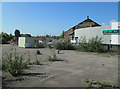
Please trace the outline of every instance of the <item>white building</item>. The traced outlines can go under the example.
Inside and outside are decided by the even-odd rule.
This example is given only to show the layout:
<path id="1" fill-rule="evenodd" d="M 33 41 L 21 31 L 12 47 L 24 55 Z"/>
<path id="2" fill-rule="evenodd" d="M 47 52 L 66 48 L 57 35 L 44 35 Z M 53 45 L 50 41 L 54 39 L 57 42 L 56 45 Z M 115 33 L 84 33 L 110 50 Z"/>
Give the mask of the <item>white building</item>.
<path id="1" fill-rule="evenodd" d="M 120 45 L 120 22 L 114 22 L 112 23 L 111 24 L 111 30 L 118 30 L 118 34 L 112 34 L 111 37 L 111 44 L 118 45 Z"/>
<path id="2" fill-rule="evenodd" d="M 120 45 L 120 42 L 118 38 L 120 38 L 120 34 L 118 33 L 120 33 L 119 29 L 119 25 L 118 25 L 120 22 L 114 22 L 110 24 L 112 25 L 110 26 L 106 26 L 94 27 L 86 28 L 76 29 L 75 32 L 75 37 L 73 41 L 77 44 L 78 44 L 80 40 L 84 37 L 85 37 L 88 43 L 88 40 L 92 38 L 97 36 L 102 38 L 103 42 L 103 44 L 107 44 Z M 106 33 L 103 33 L 104 32 Z"/>

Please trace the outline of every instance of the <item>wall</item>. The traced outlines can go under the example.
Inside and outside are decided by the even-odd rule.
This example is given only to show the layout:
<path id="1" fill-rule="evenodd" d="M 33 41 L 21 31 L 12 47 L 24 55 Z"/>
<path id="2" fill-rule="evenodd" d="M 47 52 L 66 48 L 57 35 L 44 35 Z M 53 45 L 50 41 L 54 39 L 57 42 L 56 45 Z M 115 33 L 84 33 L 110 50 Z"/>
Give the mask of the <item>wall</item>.
<path id="1" fill-rule="evenodd" d="M 117 45 L 120 44 L 120 35 L 111 35 L 111 44 Z M 120 22 L 112 22 L 111 25 L 111 29 L 118 29 L 118 27 L 120 24 Z"/>
<path id="2" fill-rule="evenodd" d="M 86 28 L 76 29 L 75 32 L 75 37 L 78 37 L 78 41 L 82 39 L 80 38 L 85 36 L 87 40 L 87 41 L 93 37 L 94 37 L 98 36 L 102 38 L 103 42 L 103 44 L 110 44 L 111 36 L 112 35 L 103 35 L 102 30 L 105 29 L 111 29 L 111 27 L 109 26 L 104 26 L 100 27 L 94 27 Z"/>
<path id="3" fill-rule="evenodd" d="M 70 29 L 64 33 L 64 39 L 66 39 L 70 38 L 70 37 L 69 33 L 73 32 L 73 29 Z"/>
<path id="4" fill-rule="evenodd" d="M 111 29 L 118 29 L 118 27 L 120 24 L 120 22 L 112 22 L 111 25 Z"/>

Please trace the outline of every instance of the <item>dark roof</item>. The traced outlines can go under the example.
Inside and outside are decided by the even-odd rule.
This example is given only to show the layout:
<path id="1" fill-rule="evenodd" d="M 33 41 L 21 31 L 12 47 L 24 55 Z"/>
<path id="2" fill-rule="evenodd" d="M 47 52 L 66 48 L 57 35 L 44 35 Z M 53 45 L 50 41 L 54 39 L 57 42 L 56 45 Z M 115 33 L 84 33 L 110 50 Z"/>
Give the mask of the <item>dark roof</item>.
<path id="1" fill-rule="evenodd" d="M 102 26 L 92 20 L 88 18 L 89 19 L 87 19 L 80 23 L 78 25 L 83 24 L 85 22 L 91 22 L 95 23 L 96 26 Z M 76 26 L 77 26 L 77 25 L 76 25 Z"/>
<path id="2" fill-rule="evenodd" d="M 90 18 L 89 20 L 89 16 L 87 16 L 87 19 L 83 21 L 77 25 L 74 26 L 68 30 L 66 32 L 70 30 L 71 29 L 73 29 L 73 31 L 77 28 L 79 28 L 77 27 L 84 28 L 88 26 L 82 27 L 84 26 L 81 27 L 79 26 L 86 22 L 91 22 L 95 24 L 91 26 L 93 27 L 100 26 L 102 26 L 92 20 Z"/>

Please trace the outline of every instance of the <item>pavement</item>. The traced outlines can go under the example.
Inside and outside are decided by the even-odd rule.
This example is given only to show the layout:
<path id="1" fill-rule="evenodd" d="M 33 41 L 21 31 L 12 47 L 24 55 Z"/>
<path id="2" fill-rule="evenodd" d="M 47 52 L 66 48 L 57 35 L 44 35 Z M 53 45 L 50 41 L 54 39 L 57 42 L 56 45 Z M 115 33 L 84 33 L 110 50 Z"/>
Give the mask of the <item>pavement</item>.
<path id="1" fill-rule="evenodd" d="M 52 50 L 48 48 L 35 49 L 33 48 L 19 48 L 16 46 L 6 45 L 2 45 L 3 61 L 6 57 L 6 55 L 12 52 L 14 52 L 15 47 L 16 49 L 18 54 L 21 55 L 23 54 L 25 59 L 27 59 L 29 56 L 30 54 L 31 62 L 34 62 L 36 59 L 35 53 L 38 49 L 43 54 L 41 55 L 37 55 L 37 59 L 38 59 L 41 61 L 42 65 L 29 65 L 27 69 L 23 70 L 26 72 L 24 74 L 18 77 L 14 77 L 12 76 L 8 73 L 4 71 L 3 72 L 4 82 L 5 82 L 4 86 L 15 87 L 85 87 L 88 85 L 83 81 L 87 79 L 89 80 L 91 79 L 91 80 L 107 82 L 114 83 L 118 83 L 118 56 L 106 56 L 102 54 L 88 53 L 84 52 L 80 52 L 72 50 L 61 50 L 59 55 L 57 52 L 57 50 L 53 49 Z M 64 60 L 64 61 L 51 62 L 47 60 L 48 56 L 53 56 L 53 53 L 56 53 L 57 55 L 57 58 Z M 27 54 L 30 53 L 29 55 Z"/>

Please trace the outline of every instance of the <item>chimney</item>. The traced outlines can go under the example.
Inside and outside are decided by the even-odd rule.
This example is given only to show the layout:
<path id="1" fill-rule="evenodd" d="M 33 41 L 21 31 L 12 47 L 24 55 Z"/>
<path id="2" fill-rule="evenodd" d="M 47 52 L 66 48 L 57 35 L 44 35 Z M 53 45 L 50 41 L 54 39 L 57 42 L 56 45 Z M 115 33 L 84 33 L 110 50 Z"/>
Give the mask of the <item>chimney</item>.
<path id="1" fill-rule="evenodd" d="M 87 19 L 89 19 L 89 16 L 87 16 Z"/>

